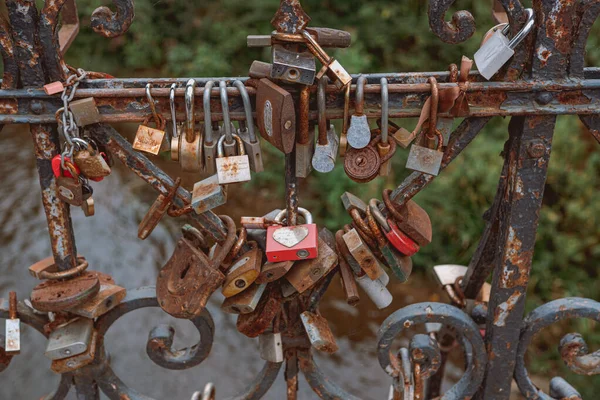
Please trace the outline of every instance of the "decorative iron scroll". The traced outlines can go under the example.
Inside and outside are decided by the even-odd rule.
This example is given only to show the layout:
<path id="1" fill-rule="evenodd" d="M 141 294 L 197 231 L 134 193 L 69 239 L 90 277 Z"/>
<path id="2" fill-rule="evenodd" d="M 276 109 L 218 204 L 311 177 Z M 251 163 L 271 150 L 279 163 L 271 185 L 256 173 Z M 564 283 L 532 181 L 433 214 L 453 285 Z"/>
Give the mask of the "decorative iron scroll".
<path id="1" fill-rule="evenodd" d="M 448 136 L 440 166 L 440 173 L 457 158 L 494 116 L 512 116 L 504 156 L 505 162 L 495 201 L 487 214 L 487 225 L 471 263 L 454 282 L 442 284 L 453 304 L 429 303 L 413 304 L 391 313 L 379 329 L 377 345 L 379 364 L 392 379 L 391 398 L 508 399 L 513 378 L 527 399 L 574 399 L 582 397 L 568 382 L 558 377 L 551 380 L 549 396 L 533 384 L 525 366 L 525 353 L 535 334 L 553 323 L 574 318 L 600 319 L 600 302 L 576 298 L 555 300 L 538 308 L 522 319 L 556 115 L 577 114 L 600 143 L 600 68 L 584 68 L 584 50 L 591 28 L 600 13 L 600 1 L 538 0 L 534 2 L 535 29 L 516 50 L 514 57 L 490 83 L 475 72 L 458 74 L 456 65 L 448 73 L 409 73 L 362 75 L 348 78 L 349 107 L 358 108 L 354 99 L 359 81 L 365 79 L 365 116 L 382 117 L 382 86 L 387 85 L 390 118 L 419 117 L 433 100 L 434 88 L 457 93 L 464 101 L 460 124 Z M 62 151 L 55 117 L 66 102 L 43 91 L 42 86 L 80 72 L 65 63 L 63 56 L 68 44 L 60 41 L 59 16 L 76 3 L 71 0 L 47 0 L 39 13 L 34 0 L 6 0 L 9 18 L 0 17 L 0 51 L 5 69 L 0 90 L 0 123 L 29 123 L 31 130 L 56 271 L 51 273 L 69 273 L 78 261 L 69 207 L 58 198 L 51 160 Z M 173 97 L 180 100 L 187 90 L 182 87 L 187 78 L 115 79 L 101 73 L 89 73 L 78 87 L 73 99 L 95 99 L 99 112 L 98 119 L 86 129 L 86 134 L 164 197 L 171 196 L 172 206 L 167 212 L 185 214 L 193 195 L 138 151 L 107 123 L 145 120 L 153 110 L 146 98 L 154 97 L 156 120 L 168 118 L 170 86 L 175 83 Z M 131 289 L 118 305 L 92 322 L 97 335 L 91 363 L 63 374 L 57 388 L 44 399 L 63 399 L 74 386 L 78 398 L 98 399 L 100 391 L 112 399 L 151 399 L 125 385 L 110 367 L 110 358 L 104 347 L 104 336 L 116 320 L 133 310 L 160 306 L 154 286 Z M 295 399 L 299 372 L 303 373 L 314 392 L 322 399 L 358 399 L 330 380 L 315 363 L 311 344 L 301 326 L 300 310 L 318 315 L 318 304 L 334 275 L 330 273 L 305 294 L 281 301 L 286 316 L 276 322 L 282 328 L 289 399 Z M 190 320 L 200 334 L 200 342 L 183 349 L 173 349 L 175 331 L 169 324 L 152 327 L 146 345 L 147 356 L 158 366 L 173 370 L 189 369 L 205 361 L 211 350 L 216 330 L 211 315 L 206 309 Z M 435 179 L 434 175 L 415 171 L 382 199 L 396 208 L 381 204 L 355 219 L 354 228 L 376 244 L 383 236 L 371 213 L 397 211 Z M 446 43 L 462 43 L 475 33 L 475 20 L 469 11 L 456 11 L 447 22 L 447 11 L 456 4 L 454 0 L 429 0 L 429 24 L 433 33 Z M 243 121 L 256 110 L 245 110 L 240 85 L 231 85 L 222 92 L 216 87 L 207 89 L 210 121 Z M 134 18 L 134 0 L 113 0 L 112 9 L 100 6 L 91 16 L 92 29 L 104 37 L 114 37 L 126 33 Z M 600 350 L 591 353 L 581 335 L 574 333 L 563 336 L 558 350 L 570 370 L 581 375 L 600 375 Z M 297 0 L 283 0 L 273 22 L 277 30 L 268 40 L 291 38 L 302 44 L 313 38 L 300 35 L 310 20 Z M 222 247 L 229 236 L 224 219 L 209 211 L 186 213 L 196 227 Z M 266 362 L 257 377 L 235 399 L 259 399 L 269 391 L 284 362 Z M 444 394 L 439 393 L 448 354 L 460 346 L 465 360 L 465 374 Z M 20 301 L 16 310 L 19 320 L 48 337 L 53 322 L 49 316 Z M 182 121 L 190 108 L 205 109 L 201 99 L 209 82 L 236 78 L 198 78 L 190 92 L 196 96 L 186 108 L 181 100 L 174 105 L 173 122 Z M 293 169 L 294 155 L 286 154 L 287 221 L 296 221 L 298 209 L 297 180 Z M 345 93 L 333 84 L 325 87 L 325 120 L 344 118 Z M 499 0 L 514 36 L 527 21 L 527 12 L 518 0 Z M 394 349 L 395 339 L 423 324 L 429 333 L 418 332 L 407 347 Z M 13 356 L 6 353 L 6 338 L 0 334 L 0 373 L 9 366 Z M 237 78 L 255 102 L 259 78 Z M 439 111 L 435 119 L 458 119 L 454 106 Z M 303 124 L 318 122 L 318 111 L 306 107 Z M 0 299 L 0 318 L 10 319 L 9 301 Z M 322 240 L 342 254 L 331 232 Z M 311 96 L 310 90 L 290 89 L 293 97 Z M 489 299 L 481 300 L 490 273 L 492 277 Z M 250 249 L 237 236 L 237 252 Z M 193 121 L 205 121 L 203 113 L 196 114 Z M 152 96 L 147 96 L 146 85 L 153 87 Z M 332 270 L 345 267 L 340 259 Z"/>

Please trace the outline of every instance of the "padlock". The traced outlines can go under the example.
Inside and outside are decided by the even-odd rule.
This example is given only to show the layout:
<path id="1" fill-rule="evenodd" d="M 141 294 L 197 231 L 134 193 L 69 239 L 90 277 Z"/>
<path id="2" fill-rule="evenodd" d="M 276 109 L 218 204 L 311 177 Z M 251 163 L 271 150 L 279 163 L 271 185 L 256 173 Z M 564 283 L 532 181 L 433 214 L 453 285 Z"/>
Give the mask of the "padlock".
<path id="1" fill-rule="evenodd" d="M 280 225 L 274 222 L 274 220 L 281 211 L 281 209 L 276 209 L 261 217 L 242 217 L 242 226 L 247 227 L 247 234 L 248 240 L 252 240 L 256 242 L 263 251 L 266 252 L 267 234 L 267 230 L 268 226 L 273 225 Z M 250 218 L 253 222 L 260 223 L 261 225 L 250 226 L 246 226 L 243 222 L 244 218 Z M 266 225 L 262 224 L 265 222 L 268 224 Z"/>
<path id="2" fill-rule="evenodd" d="M 101 122 L 101 117 L 94 98 L 90 97 L 91 98 L 80 99 L 82 100 L 73 101 L 69 103 L 69 108 L 73 115 L 75 122 L 78 127 L 81 127 Z"/>
<path id="3" fill-rule="evenodd" d="M 376 256 L 372 252 L 368 246 L 363 242 L 356 229 L 352 229 L 343 235 L 344 241 L 353 258 L 357 261 L 368 276 L 373 280 L 378 279 L 381 275 L 382 269 Z"/>
<path id="4" fill-rule="evenodd" d="M 280 283 L 280 284 L 282 295 L 285 299 L 293 295 L 298 293 L 296 289 L 287 281 L 283 279 Z"/>
<path id="5" fill-rule="evenodd" d="M 242 139 L 246 153 L 249 157 L 250 169 L 256 173 L 263 172 L 264 168 L 262 154 L 259 137 L 256 135 L 254 127 L 254 120 L 252 114 L 252 107 L 249 95 L 245 86 L 241 81 L 237 80 L 232 83 L 239 91 L 242 98 L 246 118 L 244 122 L 240 121 L 240 127 L 237 132 L 239 137 Z"/>
<path id="6" fill-rule="evenodd" d="M 360 149 L 357 149 L 353 147 L 347 150 L 344 161 L 344 170 L 348 177 L 354 181 L 360 183 L 367 183 L 378 177 L 382 161 L 376 146 L 381 139 L 381 136 L 377 136 L 370 141 L 367 146 Z"/>
<path id="7" fill-rule="evenodd" d="M 100 281 L 100 289 L 98 293 L 85 302 L 69 309 L 68 311 L 73 314 L 90 319 L 94 319 L 105 314 L 120 304 L 126 295 L 126 289 L 120 286 L 116 285 L 112 277 L 106 274 L 94 271 Z"/>
<path id="8" fill-rule="evenodd" d="M 295 173 L 297 178 L 307 178 L 312 170 L 312 160 L 315 150 L 315 133 L 313 129 L 311 129 L 308 116 L 310 111 L 310 87 L 305 86 L 301 88 L 298 108 L 299 110 L 298 133 L 295 150 L 296 154 L 295 161 Z"/>
<path id="9" fill-rule="evenodd" d="M 88 348 L 91 341 L 93 329 L 93 319 L 79 317 L 57 327 L 50 333 L 45 353 L 46 357 L 52 360 L 58 360 L 84 353 Z"/>
<path id="10" fill-rule="evenodd" d="M 366 77 L 361 75 L 357 80 L 356 89 L 356 96 L 354 113 L 351 117 L 350 125 L 347 134 L 347 141 L 350 146 L 355 149 L 362 149 L 366 147 L 371 140 L 371 134 L 367 117 L 364 113 L 364 106 L 365 102 L 364 97 L 364 88 L 366 84 Z"/>
<path id="11" fill-rule="evenodd" d="M 383 256 L 385 264 L 391 269 L 397 279 L 402 283 L 407 282 L 412 272 L 413 264 L 411 258 L 402 254 L 389 244 L 388 244 L 379 248 Z M 387 286 L 390 277 L 384 272 L 386 279 L 381 281 Z"/>
<path id="12" fill-rule="evenodd" d="M 142 124 L 138 128 L 133 145 L 134 149 L 146 152 L 155 155 L 159 154 L 165 135 L 166 122 L 163 116 L 157 113 L 155 103 L 150 91 L 151 87 L 151 83 L 147 83 L 145 90 L 146 96 L 150 106 L 152 113 L 146 117 Z M 153 118 L 156 128 L 152 128 L 148 126 L 151 118 Z"/>
<path id="13" fill-rule="evenodd" d="M 218 176 L 216 174 L 194 184 L 192 194 L 192 199 L 191 204 L 194 210 L 198 215 L 208 211 L 225 204 L 227 201 L 227 187 L 219 184 Z"/>
<path id="14" fill-rule="evenodd" d="M 358 284 L 372 301 L 378 309 L 383 309 L 387 307 L 392 303 L 393 299 L 392 295 L 383 283 L 379 279 L 375 280 L 371 280 L 365 273 L 365 275 L 356 277 L 356 281 Z"/>
<path id="15" fill-rule="evenodd" d="M 376 199 L 371 199 L 369 203 L 369 212 L 377 222 L 377 226 L 381 227 L 385 236 L 390 244 L 398 251 L 404 255 L 409 257 L 417 253 L 420 249 L 417 243 L 414 241 L 398 228 L 398 226 L 394 220 L 390 218 L 385 218 L 379 209 L 380 201 Z"/>
<path id="16" fill-rule="evenodd" d="M 83 194 L 83 186 L 78 173 L 73 163 L 65 159 L 64 164 L 72 177 L 65 176 L 65 170 L 61 169 L 61 175 L 56 178 L 57 192 L 57 197 L 61 200 L 73 206 L 80 206 L 84 203 Z"/>
<path id="17" fill-rule="evenodd" d="M 83 353 L 70 357 L 53 360 L 50 367 L 53 372 L 60 374 L 71 372 L 90 364 L 95 360 L 96 353 L 98 349 L 98 332 L 94 329 L 91 335 L 87 349 Z"/>
<path id="18" fill-rule="evenodd" d="M 106 177 L 111 173 L 111 169 L 102 154 L 94 149 L 91 144 L 82 139 L 76 138 L 71 139 L 78 145 L 83 147 L 74 152 L 73 157 L 74 162 L 84 176 L 90 179 L 99 179 Z"/>
<path id="19" fill-rule="evenodd" d="M 318 254 L 316 258 L 302 260 L 295 262 L 294 267 L 283 277 L 301 294 L 316 284 L 322 278 L 326 276 L 337 266 L 338 256 L 334 250 L 323 240 L 324 231 L 319 233 L 318 242 Z"/>
<path id="20" fill-rule="evenodd" d="M 433 149 L 415 144 L 412 145 L 405 168 L 427 174 L 437 176 L 441 167 L 443 156 L 443 138 L 441 134 L 437 129 L 437 117 L 439 102 L 439 93 L 437 80 L 433 77 L 429 77 L 429 81 L 432 93 L 431 97 L 429 123 L 429 128 L 426 134 L 427 139 L 434 141 L 434 144 L 437 137 L 437 148 Z"/>
<path id="21" fill-rule="evenodd" d="M 270 77 L 272 66 L 270 63 L 262 62 L 263 61 L 254 60 L 251 65 L 249 71 L 249 77 L 255 79 L 261 79 Z M 270 34 L 269 37 L 270 40 Z"/>
<path id="22" fill-rule="evenodd" d="M 273 79 L 278 79 L 292 84 L 313 85 L 316 73 L 316 64 L 314 56 L 308 51 L 295 51 L 286 49 L 283 45 L 275 44 L 272 47 L 272 66 L 270 76 Z"/>
<path id="23" fill-rule="evenodd" d="M 95 215 L 95 203 L 93 198 L 89 197 L 90 198 L 85 199 L 81 207 L 85 217 L 91 217 Z"/>
<path id="24" fill-rule="evenodd" d="M 310 342 L 313 347 L 320 351 L 328 353 L 334 353 L 339 349 L 326 319 L 319 315 L 308 311 L 305 311 L 301 313 L 300 317 Z"/>
<path id="25" fill-rule="evenodd" d="M 86 271 L 68 280 L 51 279 L 38 284 L 32 291 L 30 298 L 33 306 L 36 310 L 43 312 L 60 312 L 84 303 L 98 293 L 100 287 L 100 283 L 98 277 L 90 271 Z M 84 266 L 87 267 L 87 261 Z"/>
<path id="26" fill-rule="evenodd" d="M 17 309 L 18 305 L 16 292 L 12 291 L 9 294 L 9 319 L 5 319 L 5 346 L 4 350 L 8 356 L 15 355 L 20 353 L 21 346 L 20 333 L 20 320 L 18 317 L 18 311 Z"/>
<path id="27" fill-rule="evenodd" d="M 259 350 L 260 356 L 263 360 L 275 363 L 280 363 L 284 361 L 283 346 L 282 336 L 281 333 L 264 333 L 258 336 L 259 342 Z"/>
<path id="28" fill-rule="evenodd" d="M 194 102 L 196 83 L 195 79 L 191 79 L 186 83 L 185 94 L 185 102 L 186 118 L 183 135 L 180 136 L 178 141 L 179 147 L 179 161 L 181 169 L 186 172 L 201 172 L 203 162 L 202 147 L 202 134 L 195 127 L 195 104 Z"/>
<path id="29" fill-rule="evenodd" d="M 212 123 L 211 106 L 211 90 L 213 89 L 215 82 L 211 80 L 204 85 L 203 100 L 204 122 L 205 135 L 203 143 L 204 167 L 207 174 L 212 175 L 216 174 L 216 165 L 215 161 L 217 156 L 217 143 L 222 134 L 222 130 L 217 122 Z"/>
<path id="30" fill-rule="evenodd" d="M 344 91 L 344 107 L 343 112 L 342 131 L 340 135 L 339 154 L 341 158 L 345 157 L 348 145 L 347 137 L 347 133 L 349 128 L 349 111 L 350 95 L 351 85 L 347 85 Z"/>
<path id="31" fill-rule="evenodd" d="M 295 261 L 288 261 L 276 262 L 274 263 L 268 262 L 264 264 L 262 268 L 259 276 L 256 281 L 258 283 L 268 283 L 273 282 L 279 279 L 289 272 L 293 265 Z"/>
<path id="32" fill-rule="evenodd" d="M 226 134 L 219 139 L 217 146 L 218 150 L 218 155 L 216 160 L 217 176 L 219 184 L 223 185 L 233 183 L 246 182 L 251 180 L 249 161 L 249 157 L 246 155 L 242 140 L 238 135 L 232 133 L 232 136 L 238 145 L 238 155 L 234 156 L 225 156 L 223 145 L 227 137 Z"/>
<path id="33" fill-rule="evenodd" d="M 175 182 L 169 190 L 166 196 L 161 193 L 154 202 L 143 218 L 138 228 L 138 239 L 144 240 L 151 234 L 170 207 L 181 183 L 181 178 L 176 178 Z"/>
<path id="34" fill-rule="evenodd" d="M 236 326 L 239 332 L 250 338 L 254 338 L 265 332 L 270 327 L 277 314 L 281 312 L 281 293 L 278 285 L 269 285 L 256 308 L 253 312 L 239 315 L 237 321 Z"/>
<path id="35" fill-rule="evenodd" d="M 247 289 L 258 277 L 260 273 L 262 261 L 262 252 L 256 243 L 249 242 L 251 249 L 240 256 L 228 270 L 224 284 L 223 283 L 222 293 L 226 298 L 231 297 Z"/>
<path id="36" fill-rule="evenodd" d="M 366 214 L 367 208 L 367 204 L 358 197 L 353 194 L 349 192 L 344 192 L 340 198 L 341 198 L 344 207 L 346 211 L 350 212 L 355 209 L 361 212 L 363 215 Z"/>
<path id="37" fill-rule="evenodd" d="M 389 153 L 395 151 L 396 142 L 391 143 L 389 140 L 389 103 L 388 82 L 386 78 L 382 77 L 380 81 L 381 91 L 381 111 L 382 115 L 381 120 L 381 141 L 377 143 L 377 148 L 379 155 L 382 160 L 387 157 Z M 384 177 L 390 175 L 392 163 L 390 159 L 380 164 L 379 175 Z"/>
<path id="38" fill-rule="evenodd" d="M 429 244 L 432 240 L 432 227 L 430 218 L 426 211 L 411 199 L 403 207 L 399 207 L 390 198 L 392 191 L 388 189 L 383 191 L 383 197 L 386 208 L 391 214 L 397 224 L 398 228 L 413 240 L 421 247 Z"/>
<path id="39" fill-rule="evenodd" d="M 312 161 L 312 165 L 315 170 L 322 173 L 327 173 L 333 171 L 339 146 L 339 140 L 335 132 L 335 128 L 326 117 L 326 90 L 328 78 L 324 76 L 319 82 L 317 94 L 318 106 L 318 138 Z"/>
<path id="40" fill-rule="evenodd" d="M 508 61 L 514 55 L 515 49 L 528 35 L 532 31 L 535 24 L 534 13 L 532 9 L 525 9 L 528 19 L 524 26 L 510 41 L 506 36 L 510 30 L 509 24 L 502 30 L 496 31 L 482 46 L 475 54 L 474 59 L 480 74 L 487 80 L 491 79 Z"/>
<path id="41" fill-rule="evenodd" d="M 318 243 L 317 226 L 312 221 L 312 214 L 307 210 L 303 208 L 298 208 L 298 213 L 304 216 L 305 224 L 294 226 L 268 226 L 267 231 L 266 254 L 268 262 L 275 262 L 312 259 L 318 256 Z M 282 210 L 274 220 L 281 224 L 284 218 L 287 214 L 287 210 Z"/>
<path id="42" fill-rule="evenodd" d="M 61 81 L 57 81 L 49 83 L 43 86 L 44 92 L 48 95 L 52 95 L 56 94 L 61 93 L 63 92 L 65 87 Z"/>
<path id="43" fill-rule="evenodd" d="M 73 178 L 73 176 L 70 172 L 68 168 L 63 170 L 62 166 L 63 162 L 62 161 L 64 158 L 65 162 L 71 162 L 71 164 L 74 168 L 78 176 L 81 172 L 80 169 L 72 161 L 70 157 L 59 154 L 52 158 L 51 163 L 51 167 L 53 171 L 55 178 L 62 176 L 69 178 Z"/>
<path id="44" fill-rule="evenodd" d="M 350 75 L 337 60 L 329 56 L 307 30 L 302 30 L 302 34 L 306 41 L 306 45 L 311 52 L 317 57 L 323 66 L 321 70 L 317 73 L 316 77 L 319 81 L 325 73 L 339 90 L 352 83 L 352 78 Z"/>
<path id="45" fill-rule="evenodd" d="M 256 308 L 265 290 L 267 285 L 254 283 L 249 288 L 234 296 L 226 298 L 221 306 L 221 308 L 224 312 L 236 314 L 245 314 L 253 312 Z"/>
<path id="46" fill-rule="evenodd" d="M 200 314 L 206 305 L 208 298 L 225 282 L 225 277 L 218 267 L 222 262 L 231 249 L 235 241 L 235 223 L 228 216 L 220 216 L 227 226 L 227 237 L 221 246 L 221 250 L 211 258 L 193 246 L 191 242 L 184 238 L 180 239 L 172 256 L 159 273 L 156 288 L 157 297 L 160 307 L 169 314 L 177 318 L 192 318 Z"/>
<path id="47" fill-rule="evenodd" d="M 256 106 L 257 124 L 262 137 L 285 154 L 291 153 L 294 147 L 296 132 L 296 115 L 294 101 L 291 94 L 268 79 L 262 78 L 258 84 L 256 98 Z"/>

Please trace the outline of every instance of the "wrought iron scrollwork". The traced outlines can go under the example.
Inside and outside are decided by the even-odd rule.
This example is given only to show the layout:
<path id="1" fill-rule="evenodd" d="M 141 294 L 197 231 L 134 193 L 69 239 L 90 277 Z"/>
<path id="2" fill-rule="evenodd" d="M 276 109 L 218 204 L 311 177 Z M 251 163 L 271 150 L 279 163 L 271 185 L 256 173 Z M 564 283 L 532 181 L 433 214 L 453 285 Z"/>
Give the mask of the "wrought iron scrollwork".
<path id="1" fill-rule="evenodd" d="M 392 343 L 403 331 L 416 325 L 424 324 L 429 322 L 440 323 L 453 328 L 458 342 L 462 345 L 465 355 L 466 369 L 464 374 L 458 382 L 449 390 L 445 394 L 443 398 L 448 400 L 455 399 L 463 399 L 472 396 L 480 386 L 483 380 L 484 370 L 487 360 L 487 356 L 483 339 L 477 326 L 467 314 L 450 305 L 438 303 L 420 303 L 407 306 L 391 314 L 383 323 L 378 332 L 378 358 L 381 366 L 390 376 L 395 377 L 401 373 L 399 368 L 400 362 L 391 350 Z M 435 360 L 441 356 L 435 346 L 427 345 L 423 347 L 418 346 L 427 356 L 422 360 L 431 360 L 423 365 L 430 375 L 435 373 L 436 364 Z"/>
<path id="2" fill-rule="evenodd" d="M 92 13 L 91 20 L 92 29 L 97 33 L 106 37 L 116 37 L 126 33 L 134 19 L 134 0 L 112 0 L 113 4 L 117 10 L 115 13 L 107 7 L 103 6 L 98 8 Z"/>
<path id="3" fill-rule="evenodd" d="M 546 394 L 534 385 L 530 378 L 525 365 L 525 354 L 534 336 L 543 329 L 551 325 L 564 320 L 579 318 L 586 318 L 600 322 L 600 303 L 590 299 L 576 298 L 565 298 L 550 302 L 539 307 L 530 313 L 524 320 L 517 353 L 517 360 L 515 370 L 515 379 L 522 394 L 529 399 L 540 399 L 549 400 L 555 398 Z M 560 342 L 559 348 L 563 360 L 570 369 L 577 374 L 588 375 L 600 374 L 600 350 L 590 354 L 584 339 L 578 333 L 572 333 L 564 336 Z M 566 385 L 557 381 L 554 386 L 555 390 Z"/>
<path id="4" fill-rule="evenodd" d="M 474 18 L 470 12 L 464 10 L 458 11 L 453 14 L 451 22 L 445 22 L 445 16 L 450 7 L 455 3 L 455 0 L 430 0 L 429 5 L 429 23 L 431 28 L 435 35 L 439 37 L 444 42 L 452 44 L 457 44 L 465 41 L 471 37 L 475 32 L 476 28 Z"/>

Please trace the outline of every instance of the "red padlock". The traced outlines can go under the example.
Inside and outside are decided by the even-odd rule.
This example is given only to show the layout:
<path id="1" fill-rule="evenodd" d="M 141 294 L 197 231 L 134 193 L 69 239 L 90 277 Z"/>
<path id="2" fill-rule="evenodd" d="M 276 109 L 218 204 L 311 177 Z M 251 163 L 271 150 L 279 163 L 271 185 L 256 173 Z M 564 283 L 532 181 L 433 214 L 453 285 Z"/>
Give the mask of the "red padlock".
<path id="1" fill-rule="evenodd" d="M 393 219 L 387 219 L 387 223 L 389 227 L 389 232 L 385 226 L 383 230 L 385 235 L 388 240 L 398 251 L 406 256 L 411 256 L 417 253 L 420 249 L 417 243 L 411 239 L 405 234 L 400 230 L 396 223 Z"/>
<path id="2" fill-rule="evenodd" d="M 318 257 L 318 234 L 316 224 L 312 223 L 312 216 L 310 212 L 303 208 L 298 208 L 298 213 L 304 216 L 305 224 L 294 226 L 281 226 L 283 225 L 269 226 L 267 230 L 266 254 L 268 262 L 276 262 L 312 259 Z M 276 223 L 281 224 L 285 215 L 287 214 L 287 210 L 283 210 L 275 218 Z"/>

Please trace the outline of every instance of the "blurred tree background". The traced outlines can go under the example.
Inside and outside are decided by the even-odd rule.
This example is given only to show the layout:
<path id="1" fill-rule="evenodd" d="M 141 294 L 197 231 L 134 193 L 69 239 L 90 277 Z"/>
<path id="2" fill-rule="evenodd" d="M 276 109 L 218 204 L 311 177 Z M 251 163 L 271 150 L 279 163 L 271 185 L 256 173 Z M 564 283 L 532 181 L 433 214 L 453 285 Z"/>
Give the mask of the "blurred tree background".
<path id="1" fill-rule="evenodd" d="M 180 0 L 136 0 L 136 19 L 124 37 L 104 39 L 91 32 L 89 18 L 98 1 L 77 0 L 83 28 L 67 56 L 69 64 L 91 70 L 107 72 L 116 76 L 159 77 L 246 76 L 250 63 L 256 59 L 268 61 L 270 50 L 246 49 L 247 34 L 265 34 L 273 30 L 269 22 L 278 5 L 276 0 L 230 0 L 203 2 Z M 600 204 L 594 197 L 600 188 L 600 155 L 597 144 L 576 117 L 559 117 L 538 235 L 532 275 L 527 298 L 527 312 L 548 301 L 567 296 L 588 297 L 600 301 L 596 284 L 600 254 L 598 219 Z M 428 71 L 445 70 L 450 63 L 459 63 L 461 55 L 473 56 L 485 31 L 493 26 L 490 1 L 460 0 L 452 11 L 463 9 L 472 11 L 479 29 L 470 40 L 455 46 L 444 44 L 430 32 L 427 16 L 427 1 L 419 0 L 392 1 L 324 0 L 303 0 L 303 6 L 312 19 L 311 25 L 343 29 L 352 33 L 353 45 L 348 49 L 333 51 L 334 56 L 352 73 Z M 507 136 L 507 119 L 495 118 L 466 151 L 432 184 L 415 198 L 430 214 L 434 227 L 434 242 L 414 257 L 416 273 L 431 275 L 431 266 L 445 263 L 468 264 L 484 225 L 482 216 L 493 200 L 502 163 L 500 153 Z M 333 229 L 349 221 L 339 201 L 340 194 L 347 189 L 365 199 L 379 196 L 384 187 L 393 188 L 410 173 L 404 167 L 408 151 L 400 149 L 395 156 L 393 176 L 360 187 L 346 178 L 341 164 L 329 175 L 315 173 L 301 185 L 301 204 L 312 211 L 317 222 Z M 559 374 L 567 378 L 589 399 L 600 387 L 599 379 L 578 377 L 568 372 L 557 352 L 558 341 L 566 331 L 580 331 L 594 350 L 600 343 L 600 332 L 591 321 L 570 321 L 568 325 L 552 327 L 539 338 L 528 365 L 532 373 L 549 376 Z M 274 192 L 283 200 L 283 162 L 281 156 L 265 145 L 268 171 L 256 177 L 249 188 L 257 199 L 272 202 Z M 588 40 L 588 65 L 597 67 L 600 57 L 598 25 Z M 396 121 L 411 129 L 415 121 Z"/>

